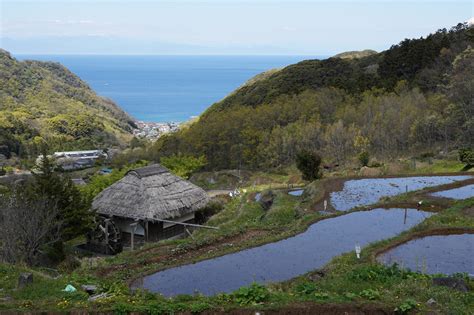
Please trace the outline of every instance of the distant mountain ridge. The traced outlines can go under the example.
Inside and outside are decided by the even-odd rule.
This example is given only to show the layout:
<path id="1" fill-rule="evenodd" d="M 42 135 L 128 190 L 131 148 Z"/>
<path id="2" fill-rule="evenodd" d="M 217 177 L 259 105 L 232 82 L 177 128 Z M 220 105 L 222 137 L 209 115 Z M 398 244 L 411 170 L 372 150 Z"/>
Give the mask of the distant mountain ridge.
<path id="1" fill-rule="evenodd" d="M 85 82 L 59 63 L 34 61 L 19 61 L 14 58 L 5 50 L 0 50 L 0 138 L 1 154 L 9 156 L 13 154 L 23 156 L 31 154 L 36 154 L 42 143 L 48 143 L 51 149 L 61 150 L 72 149 L 90 149 L 100 147 L 120 146 L 128 142 L 131 136 L 131 131 L 134 126 L 134 120 L 116 104 L 110 100 L 98 96 Z"/>

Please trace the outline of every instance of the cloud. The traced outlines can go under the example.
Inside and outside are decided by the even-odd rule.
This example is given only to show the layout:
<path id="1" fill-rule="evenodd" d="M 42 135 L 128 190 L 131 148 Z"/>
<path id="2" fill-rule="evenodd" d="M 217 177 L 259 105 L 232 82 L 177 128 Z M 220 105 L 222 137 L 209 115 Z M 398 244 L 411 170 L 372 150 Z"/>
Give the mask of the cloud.
<path id="1" fill-rule="evenodd" d="M 287 26 L 283 26 L 282 29 L 284 31 L 296 31 L 297 29 L 295 27 Z"/>
<path id="2" fill-rule="evenodd" d="M 474 17 L 471 17 L 471 18 L 467 20 L 467 24 L 470 25 L 474 25 Z"/>
<path id="3" fill-rule="evenodd" d="M 62 25 L 73 25 L 94 24 L 94 21 L 90 20 L 67 20 L 56 19 L 52 20 L 48 20 L 44 21 L 46 23 Z"/>

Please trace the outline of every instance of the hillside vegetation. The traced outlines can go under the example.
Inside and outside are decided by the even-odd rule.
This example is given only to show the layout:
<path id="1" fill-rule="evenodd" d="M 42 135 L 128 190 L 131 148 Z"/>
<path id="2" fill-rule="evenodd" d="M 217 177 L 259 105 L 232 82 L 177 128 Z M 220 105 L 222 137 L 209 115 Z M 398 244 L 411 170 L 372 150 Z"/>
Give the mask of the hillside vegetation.
<path id="1" fill-rule="evenodd" d="M 360 58 L 331 58 L 323 60 L 306 60 L 277 71 L 261 75 L 243 86 L 221 101 L 213 105 L 192 125 L 176 134 L 160 139 L 150 151 L 153 158 L 175 154 L 206 155 L 209 168 L 220 169 L 241 167 L 251 169 L 280 167 L 292 164 L 297 153 L 303 149 L 320 152 L 326 162 L 344 163 L 362 153 L 383 159 L 416 154 L 435 154 L 473 145 L 474 134 L 474 106 L 472 102 L 472 89 L 474 68 L 473 30 L 464 23 L 449 30 L 444 29 L 420 39 L 406 39 L 383 52 L 371 54 Z"/>
<path id="2" fill-rule="evenodd" d="M 110 100 L 104 99 L 95 94 L 85 82 L 58 63 L 33 61 L 19 61 L 15 59 L 6 51 L 0 49 L 0 153 L 8 158 L 14 155 L 23 157 L 36 155 L 42 143 L 46 141 L 53 150 L 79 149 L 88 149 L 121 145 L 130 139 L 131 128 L 134 124 L 132 118 Z"/>
<path id="3" fill-rule="evenodd" d="M 368 49 L 360 51 L 349 51 L 337 54 L 333 56 L 333 58 L 350 59 L 354 59 L 366 57 L 377 53 L 376 51 Z"/>

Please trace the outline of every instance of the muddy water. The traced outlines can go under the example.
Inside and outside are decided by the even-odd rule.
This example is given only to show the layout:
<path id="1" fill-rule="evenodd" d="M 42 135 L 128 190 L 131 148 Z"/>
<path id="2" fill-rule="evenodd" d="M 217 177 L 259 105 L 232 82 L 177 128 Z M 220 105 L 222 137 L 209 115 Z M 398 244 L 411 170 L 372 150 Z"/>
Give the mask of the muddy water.
<path id="1" fill-rule="evenodd" d="M 472 185 L 468 185 L 461 187 L 453 189 L 432 193 L 431 196 L 448 198 L 459 200 L 461 200 L 469 198 L 474 197 L 474 184 Z"/>
<path id="2" fill-rule="evenodd" d="M 221 292 L 229 292 L 250 284 L 254 281 L 261 283 L 276 282 L 287 280 L 323 266 L 336 256 L 346 252 L 353 251 L 356 243 L 363 246 L 373 242 L 392 237 L 412 227 L 431 215 L 430 213 L 409 209 L 376 209 L 369 211 L 356 212 L 333 218 L 325 219 L 310 226 L 305 232 L 287 239 L 216 258 L 159 272 L 146 277 L 134 283 L 133 287 L 140 287 L 169 296 L 199 292 L 206 295 L 212 295 Z"/>
<path id="3" fill-rule="evenodd" d="M 407 188 L 410 191 L 441 185 L 472 178 L 472 176 L 426 176 L 422 177 L 392 178 L 378 178 L 353 180 L 345 181 L 342 191 L 332 192 L 330 196 L 331 205 L 337 210 L 342 211 L 347 211 L 355 207 L 369 205 L 375 203 L 381 198 L 387 196 L 394 196 L 405 192 Z"/>
<path id="4" fill-rule="evenodd" d="M 300 196 L 302 195 L 304 191 L 303 189 L 301 189 L 297 190 L 289 191 L 288 194 L 294 196 Z"/>
<path id="5" fill-rule="evenodd" d="M 462 234 L 460 235 L 445 235 L 429 236 L 410 241 L 388 251 L 377 258 L 378 261 L 388 265 L 396 263 L 405 268 L 408 268 L 414 271 L 418 271 L 433 274 L 437 273 L 450 274 L 464 272 L 474 276 L 474 234 Z"/>

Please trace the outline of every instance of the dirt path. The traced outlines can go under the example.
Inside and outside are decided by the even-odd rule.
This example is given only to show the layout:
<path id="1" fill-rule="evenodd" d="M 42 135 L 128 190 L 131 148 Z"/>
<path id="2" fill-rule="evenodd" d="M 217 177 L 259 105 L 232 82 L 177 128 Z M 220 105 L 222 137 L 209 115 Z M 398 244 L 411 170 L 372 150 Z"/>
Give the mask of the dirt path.
<path id="1" fill-rule="evenodd" d="M 214 197 L 223 195 L 227 195 L 234 190 L 210 190 L 206 192 L 210 198 L 214 198 Z"/>

